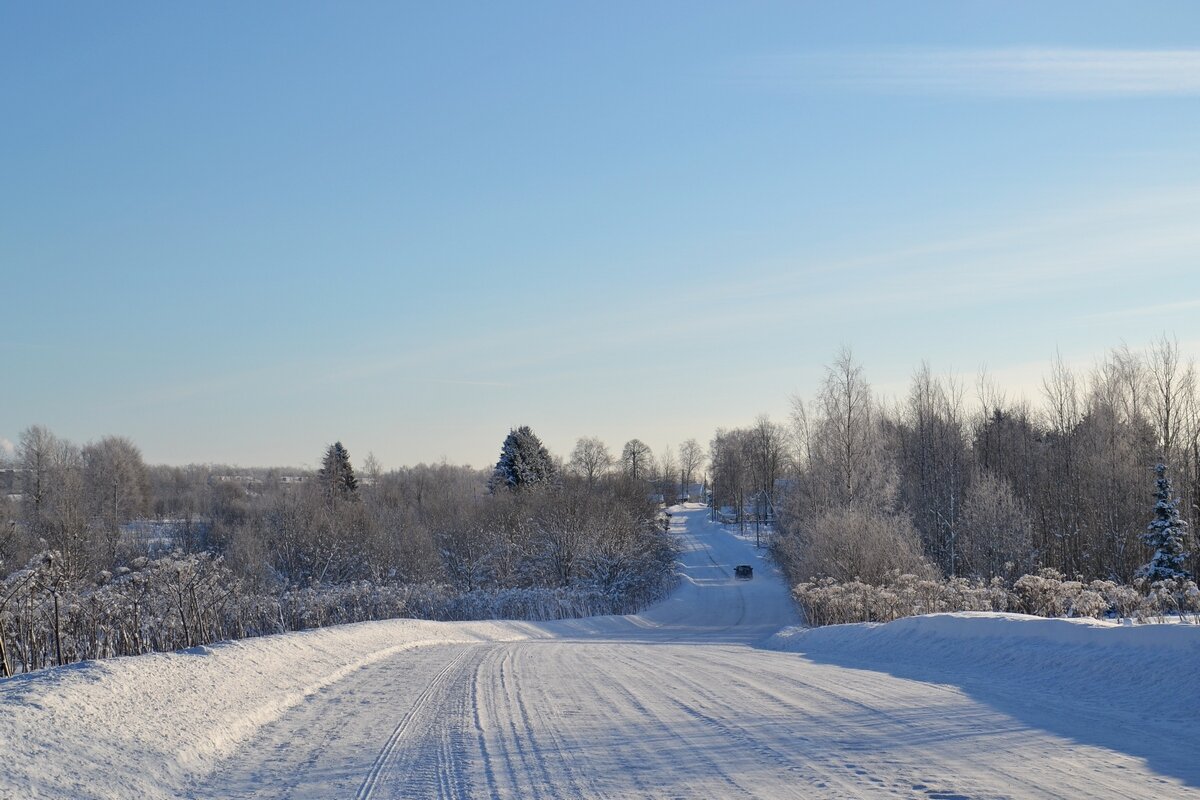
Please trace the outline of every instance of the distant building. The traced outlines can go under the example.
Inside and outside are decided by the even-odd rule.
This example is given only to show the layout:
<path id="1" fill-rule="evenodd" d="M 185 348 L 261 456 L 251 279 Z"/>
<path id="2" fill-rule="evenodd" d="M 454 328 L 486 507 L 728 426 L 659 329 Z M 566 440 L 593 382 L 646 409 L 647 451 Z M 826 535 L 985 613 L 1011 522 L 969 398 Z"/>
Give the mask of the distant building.
<path id="1" fill-rule="evenodd" d="M 209 476 L 209 483 L 236 483 L 247 487 L 256 484 L 261 483 L 261 480 L 251 475 L 219 475 L 215 474 Z"/>

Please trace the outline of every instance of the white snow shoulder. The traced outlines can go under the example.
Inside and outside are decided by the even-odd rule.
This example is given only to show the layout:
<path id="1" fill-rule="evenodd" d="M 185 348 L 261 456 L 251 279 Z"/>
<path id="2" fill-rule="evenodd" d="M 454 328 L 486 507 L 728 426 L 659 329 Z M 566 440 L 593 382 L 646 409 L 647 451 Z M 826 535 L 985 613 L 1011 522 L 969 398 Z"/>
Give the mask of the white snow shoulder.
<path id="1" fill-rule="evenodd" d="M 408 649 L 429 645 L 487 641 L 512 641 L 536 635 L 532 626 L 508 622 L 443 623 L 414 620 L 389 620 L 222 643 L 178 652 L 87 662 L 0 681 L 0 788 L 16 797 L 175 797 L 261 728 L 310 695 L 365 666 Z"/>
<path id="2" fill-rule="evenodd" d="M 1001 686 L 1061 696 L 1077 696 L 1083 708 L 1093 706 L 1098 697 L 1104 703 L 1155 710 L 1159 718 L 1194 719 L 1200 712 L 1200 626 L 1188 624 L 1127 624 L 1091 619 L 1050 619 L 1013 613 L 961 612 L 903 618 L 889 623 L 868 623 L 784 629 L 764 643 L 767 648 L 803 654 L 812 660 L 844 666 L 887 671 L 906 677 L 950 683 L 976 689 Z"/>

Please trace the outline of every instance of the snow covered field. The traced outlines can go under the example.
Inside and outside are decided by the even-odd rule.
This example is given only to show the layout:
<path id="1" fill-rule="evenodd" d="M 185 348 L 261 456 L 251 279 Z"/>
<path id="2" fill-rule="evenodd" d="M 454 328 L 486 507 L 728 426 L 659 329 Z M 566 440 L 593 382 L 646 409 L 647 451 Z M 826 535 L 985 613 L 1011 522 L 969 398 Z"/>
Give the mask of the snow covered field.
<path id="1" fill-rule="evenodd" d="M 783 582 L 747 543 L 706 522 L 703 509 L 689 508 L 673 517 L 685 544 L 678 590 L 642 615 L 546 623 L 389 621 L 244 641 L 178 654 L 142 656 L 52 670 L 0 683 L 0 797 L 381 798 L 412 797 L 893 797 L 912 798 L 1087 797 L 1200 797 L 1200 738 L 1194 726 L 1200 709 L 1200 629 L 1185 625 L 1135 627 L 1004 615 L 943 615 L 872 625 L 780 630 L 797 622 Z M 754 581 L 734 580 L 733 565 L 754 564 Z"/>

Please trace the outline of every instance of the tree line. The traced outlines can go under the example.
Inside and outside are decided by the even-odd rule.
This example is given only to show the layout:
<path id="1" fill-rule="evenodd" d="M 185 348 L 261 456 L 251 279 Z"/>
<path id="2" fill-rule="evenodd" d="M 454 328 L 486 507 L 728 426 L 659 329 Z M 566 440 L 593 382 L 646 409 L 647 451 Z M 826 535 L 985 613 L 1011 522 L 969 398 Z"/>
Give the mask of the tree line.
<path id="1" fill-rule="evenodd" d="M 946 577 L 1012 580 L 1043 567 L 1083 579 L 1130 583 L 1143 574 L 1154 552 L 1146 530 L 1166 474 L 1175 479 L 1167 501 L 1177 503 L 1178 520 L 1169 537 L 1180 573 L 1196 574 L 1197 556 L 1188 529 L 1200 513 L 1200 407 L 1194 366 L 1185 361 L 1176 342 L 1164 337 L 1142 354 L 1123 347 L 1111 351 L 1089 372 L 1077 373 L 1056 358 L 1042 384 L 1040 404 L 1009 397 L 986 376 L 979 379 L 972 409 L 964 385 L 936 376 L 925 363 L 915 372 L 907 396 L 889 404 L 876 398 L 860 364 L 847 349 L 830 365 L 815 399 L 795 399 L 790 431 L 764 429 L 779 445 L 757 447 L 759 466 L 747 461 L 743 473 L 766 493 L 774 486 L 781 532 L 774 549 L 796 581 L 828 577 L 879 582 L 891 570 Z M 772 485 L 769 456 L 790 442 L 790 457 Z"/>
<path id="2" fill-rule="evenodd" d="M 515 429 L 505 439 L 497 466 L 489 471 L 439 464 L 385 471 L 369 456 L 359 476 L 341 442 L 328 446 L 318 471 L 253 470 L 215 467 L 149 467 L 130 440 L 112 436 L 81 448 L 36 425 L 23 432 L 14 465 L 21 489 L 20 500 L 6 500 L 0 571 L 0 674 L 91 658 L 194 646 L 210 641 L 318 625 L 404 615 L 446 619 L 506 616 L 536 619 L 634 611 L 662 595 L 670 587 L 674 547 L 652 498 L 655 484 L 596 460 L 587 471 L 580 462 L 555 459 L 528 426 Z"/>
<path id="3" fill-rule="evenodd" d="M 673 544 L 661 526 L 657 509 L 681 499 L 711 499 L 714 515 L 772 523 L 771 550 L 794 584 L 843 607 L 879 604 L 894 609 L 892 586 L 922 581 L 960 581 L 905 596 L 984 597 L 995 606 L 1001 584 L 1015 608 L 1016 586 L 1057 580 L 1093 611 L 1112 586 L 1195 575 L 1200 561 L 1190 530 L 1200 515 L 1200 406 L 1195 369 L 1174 340 L 1163 338 L 1142 353 L 1120 346 L 1085 373 L 1054 360 L 1037 402 L 1009 396 L 985 374 L 970 388 L 920 365 L 905 396 L 893 401 L 878 397 L 849 349 L 838 353 L 813 398 L 796 398 L 786 423 L 761 416 L 747 427 L 717 429 L 706 448 L 693 439 L 658 452 L 636 437 L 614 451 L 598 437 L 580 437 L 566 459 L 553 455 L 527 425 L 511 429 L 491 470 L 441 464 L 384 470 L 371 454 L 356 472 L 342 443 L 328 445 L 318 471 L 148 466 L 131 440 L 113 435 L 80 447 L 37 425 L 23 431 L 10 469 L 20 499 L 0 498 L 0 671 L 9 672 L 82 658 L 169 648 L 305 625 L 406 614 L 451 618 L 470 613 L 540 616 L 632 610 L 660 596 L 670 584 Z M 844 582 L 875 588 L 846 594 Z"/>

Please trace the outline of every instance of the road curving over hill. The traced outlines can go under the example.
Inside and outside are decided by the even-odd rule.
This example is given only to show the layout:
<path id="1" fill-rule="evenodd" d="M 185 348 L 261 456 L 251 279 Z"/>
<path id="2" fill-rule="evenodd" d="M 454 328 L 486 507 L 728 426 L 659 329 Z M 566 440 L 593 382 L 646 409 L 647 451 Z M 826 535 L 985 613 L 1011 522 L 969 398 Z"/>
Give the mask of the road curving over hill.
<path id="1" fill-rule="evenodd" d="M 1200 796 L 1193 775 L 1157 770 L 1133 749 L 1107 747 L 1058 732 L 947 682 L 921 680 L 762 648 L 778 629 L 798 623 L 783 580 L 752 544 L 707 521 L 704 508 L 676 508 L 671 525 L 682 541 L 679 586 L 668 599 L 641 614 L 518 626 L 511 641 L 471 641 L 407 649 L 366 664 L 308 696 L 244 742 L 186 796 L 193 798 L 620 798 L 957 798 L 1166 797 Z M 1067 701 L 1048 695 L 1028 698 L 1048 715 L 1075 713 Z M 732 575 L 737 564 L 752 564 L 755 578 L 740 581 Z M 1121 725 L 1100 715 L 1098 725 Z"/>

